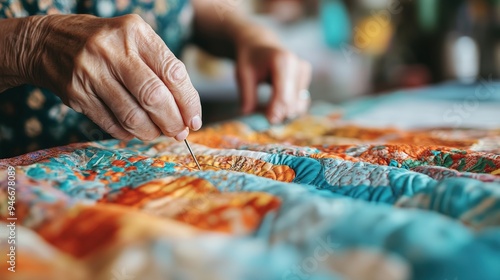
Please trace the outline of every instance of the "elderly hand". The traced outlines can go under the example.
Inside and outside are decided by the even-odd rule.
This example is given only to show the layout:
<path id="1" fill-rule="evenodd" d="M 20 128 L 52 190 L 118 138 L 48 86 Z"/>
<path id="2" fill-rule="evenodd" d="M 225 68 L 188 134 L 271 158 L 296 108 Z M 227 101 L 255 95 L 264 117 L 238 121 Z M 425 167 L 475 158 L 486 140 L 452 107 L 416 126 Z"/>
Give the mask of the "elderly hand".
<path id="1" fill-rule="evenodd" d="M 281 46 L 275 38 L 270 33 L 265 30 L 255 29 L 242 34 L 237 40 L 236 48 L 237 76 L 240 88 L 242 99 L 243 112 L 247 114 L 255 110 L 257 103 L 257 87 L 259 83 L 266 82 L 270 82 L 272 86 L 273 90 L 272 98 L 268 107 L 266 115 L 271 123 L 279 123 L 287 119 L 292 119 L 306 112 L 310 104 L 310 98 L 308 90 L 311 79 L 311 65 L 307 62 L 299 58 Z"/>
<path id="2" fill-rule="evenodd" d="M 59 95 L 65 104 L 86 115 L 104 130 L 119 139 L 128 139 L 136 137 L 142 140 L 151 140 L 162 134 L 176 138 L 179 142 L 187 137 L 190 129 L 197 130 L 202 126 L 200 99 L 189 78 L 183 63 L 177 59 L 151 27 L 136 15 L 129 15 L 116 18 L 105 19 L 87 15 L 59 15 L 55 16 L 32 17 L 28 24 L 38 42 L 39 49 L 30 58 L 32 84 L 47 87 Z"/>

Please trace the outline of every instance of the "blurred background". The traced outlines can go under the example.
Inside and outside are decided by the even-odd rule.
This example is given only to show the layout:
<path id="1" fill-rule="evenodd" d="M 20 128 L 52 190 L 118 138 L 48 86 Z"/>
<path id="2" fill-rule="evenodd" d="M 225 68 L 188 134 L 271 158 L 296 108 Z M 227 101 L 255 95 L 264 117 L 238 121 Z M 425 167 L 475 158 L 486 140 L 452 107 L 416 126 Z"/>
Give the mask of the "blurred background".
<path id="1" fill-rule="evenodd" d="M 310 91 L 314 100 L 324 100 L 335 104 L 368 95 L 375 95 L 401 88 L 412 88 L 452 81 L 469 85 L 481 79 L 498 79 L 500 75 L 500 0 L 308 0 L 220 0 L 220 6 L 214 8 L 223 21 L 224 14 L 239 9 L 249 12 L 255 20 L 277 32 L 287 47 L 313 64 L 314 77 Z M 238 99 L 232 62 L 212 57 L 191 46 L 185 53 L 183 58 L 191 74 L 193 81 L 206 103 L 234 104 Z M 269 88 L 264 86 L 260 90 L 261 100 L 269 97 Z M 218 110 L 209 113 L 212 119 L 218 119 Z M 238 110 L 237 106 L 226 106 L 234 109 L 234 114 Z"/>

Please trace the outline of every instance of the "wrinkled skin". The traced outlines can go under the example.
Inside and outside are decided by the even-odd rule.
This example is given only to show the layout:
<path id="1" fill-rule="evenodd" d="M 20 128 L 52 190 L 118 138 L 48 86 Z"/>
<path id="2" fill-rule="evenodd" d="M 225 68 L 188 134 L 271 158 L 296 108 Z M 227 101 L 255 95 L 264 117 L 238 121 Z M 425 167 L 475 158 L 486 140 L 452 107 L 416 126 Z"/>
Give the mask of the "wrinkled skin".
<path id="1" fill-rule="evenodd" d="M 142 140 L 152 140 L 162 134 L 172 137 L 180 141 L 186 138 L 191 130 L 198 130 L 202 127 L 200 98 L 191 81 L 184 65 L 168 48 L 150 26 L 137 15 L 129 15 L 113 18 L 100 18 L 88 15 L 52 15 L 0 21 L 0 29 L 5 34 L 15 36 L 0 36 L 0 50 L 5 53 L 0 58 L 5 64 L 0 69 L 0 90 L 26 83 L 48 88 L 60 97 L 71 108 L 86 115 L 104 130 L 116 138 L 125 140 L 136 137 Z M 267 81 L 273 86 L 273 95 L 267 110 L 267 117 L 274 124 L 305 113 L 310 101 L 301 97 L 301 92 L 308 88 L 311 78 L 311 68 L 309 64 L 283 48 L 271 33 L 262 28 L 238 21 L 238 17 L 230 18 L 225 22 L 212 18 L 206 6 L 208 2 L 194 1 L 201 15 L 202 21 L 200 25 L 208 28 L 205 32 L 215 34 L 214 30 L 226 26 L 224 42 L 230 42 L 233 54 L 229 56 L 236 60 L 236 72 L 242 98 L 242 111 L 247 114 L 255 111 L 257 103 L 257 85 Z M 207 39 L 214 41 L 217 49 L 226 46 L 216 35 Z M 207 50 L 213 53 L 219 50 Z"/>
<path id="2" fill-rule="evenodd" d="M 198 130 L 201 126 L 201 109 L 199 95 L 192 85 L 183 63 L 177 59 L 151 27 L 135 14 L 115 18 L 107 19 L 84 15 L 46 17 L 45 28 L 49 31 L 44 41 L 45 48 L 39 59 L 40 64 L 37 68 L 42 69 L 44 84 L 61 97 L 64 102 L 75 110 L 86 115 L 102 128 L 116 138 L 125 139 L 136 137 L 143 140 L 151 140 L 162 134 L 182 140 L 188 136 L 188 128 Z"/>

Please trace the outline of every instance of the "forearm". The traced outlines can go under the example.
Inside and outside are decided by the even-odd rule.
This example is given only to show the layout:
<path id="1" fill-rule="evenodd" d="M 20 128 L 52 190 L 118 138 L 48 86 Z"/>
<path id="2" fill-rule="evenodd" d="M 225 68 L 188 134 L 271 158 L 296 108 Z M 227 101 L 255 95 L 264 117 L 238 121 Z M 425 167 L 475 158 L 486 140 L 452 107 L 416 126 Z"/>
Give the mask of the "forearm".
<path id="1" fill-rule="evenodd" d="M 224 57 L 235 58 L 237 48 L 239 44 L 255 41 L 266 42 L 270 44 L 279 44 L 277 38 L 271 31 L 250 21 L 247 16 L 236 7 L 232 6 L 235 0 L 192 0 L 195 14 L 193 39 L 196 44 L 214 55 Z"/>
<path id="2" fill-rule="evenodd" d="M 28 83 L 33 83 L 34 71 L 34 66 L 37 62 L 37 42 L 40 35 L 37 30 L 43 17 L 39 17 L 17 18 L 0 20 L 0 93 L 9 88 Z"/>

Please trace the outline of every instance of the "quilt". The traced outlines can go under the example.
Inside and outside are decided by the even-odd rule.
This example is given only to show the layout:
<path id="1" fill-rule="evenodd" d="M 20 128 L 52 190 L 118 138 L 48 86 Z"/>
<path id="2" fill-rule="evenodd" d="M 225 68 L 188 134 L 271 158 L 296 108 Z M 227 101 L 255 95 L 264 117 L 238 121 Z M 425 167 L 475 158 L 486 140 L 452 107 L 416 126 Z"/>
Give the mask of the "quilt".
<path id="1" fill-rule="evenodd" d="M 0 214 L 1 218 L 0 279 L 260 279 L 500 279 L 500 129 L 458 128 L 409 129 L 364 126 L 346 120 L 342 112 L 316 105 L 308 115 L 279 126 L 270 126 L 263 116 L 256 115 L 214 124 L 190 135 L 189 140 L 203 171 L 198 170 L 185 145 L 166 138 L 146 143 L 136 140 L 125 142 L 114 140 L 76 144 L 36 152 L 0 161 Z"/>

